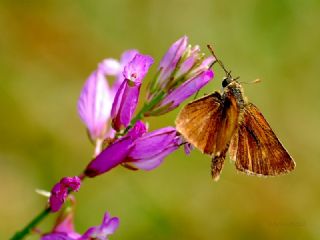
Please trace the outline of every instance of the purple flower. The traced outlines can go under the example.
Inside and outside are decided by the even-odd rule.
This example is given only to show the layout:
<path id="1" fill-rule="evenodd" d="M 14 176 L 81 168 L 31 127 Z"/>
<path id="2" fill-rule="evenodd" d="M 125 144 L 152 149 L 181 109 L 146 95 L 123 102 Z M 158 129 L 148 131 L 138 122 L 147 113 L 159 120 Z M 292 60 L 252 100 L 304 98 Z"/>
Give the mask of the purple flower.
<path id="1" fill-rule="evenodd" d="M 69 191 L 78 191 L 80 187 L 81 183 L 81 181 L 79 177 L 75 176 L 76 177 L 65 177 L 61 179 L 59 183 L 58 183 L 52 188 L 51 193 L 49 200 L 49 203 L 51 211 L 54 212 L 59 211 L 66 199 Z"/>
<path id="2" fill-rule="evenodd" d="M 110 170 L 120 164 L 131 169 L 137 169 L 150 170 L 160 165 L 165 157 L 177 149 L 181 145 L 181 141 L 176 131 L 173 127 L 168 127 L 156 130 L 148 133 L 144 124 L 139 120 L 128 133 L 128 134 L 119 139 L 100 153 L 95 159 L 90 162 L 85 171 L 85 175 L 89 177 L 94 177 Z"/>
<path id="3" fill-rule="evenodd" d="M 211 65 L 216 59 L 212 56 L 205 58 L 203 53 L 200 52 L 200 47 L 196 45 L 195 47 L 188 46 L 188 40 L 185 35 L 173 44 L 163 58 L 160 63 L 158 71 L 158 75 L 151 83 L 148 88 L 148 92 L 147 94 L 149 103 L 157 99 L 158 104 L 154 104 L 144 115 L 146 116 L 163 114 L 176 108 L 183 101 L 198 91 L 213 78 L 213 72 L 208 70 Z"/>
<path id="4" fill-rule="evenodd" d="M 213 71 L 209 70 L 203 72 L 195 77 L 188 80 L 168 94 L 164 98 L 159 104 L 155 106 L 153 110 L 152 115 L 160 115 L 168 112 L 174 109 L 179 106 L 182 102 L 204 86 L 212 79 L 214 75 Z"/>
<path id="5" fill-rule="evenodd" d="M 119 225 L 119 219 L 116 217 L 111 218 L 108 212 L 105 213 L 102 224 L 98 226 L 91 227 L 82 235 L 74 231 L 73 222 L 73 211 L 68 211 L 64 216 L 60 215 L 58 219 L 57 224 L 50 234 L 48 233 L 42 236 L 41 240 L 90 240 L 92 239 L 107 240 L 109 235 L 113 234 Z M 67 221 L 67 226 L 65 222 L 65 221 Z"/>
<path id="6" fill-rule="evenodd" d="M 115 130 L 118 131 L 123 127 L 127 127 L 131 120 L 133 114 L 136 108 L 140 91 L 142 80 L 145 76 L 153 62 L 153 59 L 149 56 L 144 55 L 140 54 L 136 54 L 134 58 L 126 65 L 123 72 L 124 80 L 121 84 L 117 92 L 113 103 L 111 112 L 112 120 L 112 125 Z"/>
<path id="7" fill-rule="evenodd" d="M 111 218 L 111 217 L 107 211 L 105 214 L 101 225 L 89 228 L 79 239 L 80 240 L 87 240 L 94 239 L 101 240 L 105 240 L 109 239 L 107 237 L 115 232 L 119 225 L 119 219 L 116 217 Z"/>

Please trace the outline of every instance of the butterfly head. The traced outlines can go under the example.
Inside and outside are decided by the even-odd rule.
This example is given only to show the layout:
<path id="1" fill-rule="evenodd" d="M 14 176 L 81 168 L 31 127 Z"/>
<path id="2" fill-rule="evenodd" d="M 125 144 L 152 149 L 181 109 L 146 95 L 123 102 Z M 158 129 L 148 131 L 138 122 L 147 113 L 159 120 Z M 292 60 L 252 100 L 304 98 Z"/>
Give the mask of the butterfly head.
<path id="1" fill-rule="evenodd" d="M 225 88 L 231 84 L 232 82 L 232 85 L 240 85 L 240 84 L 237 80 L 241 77 L 232 78 L 231 73 L 232 72 L 226 72 L 226 77 L 223 78 L 222 83 L 222 87 Z"/>

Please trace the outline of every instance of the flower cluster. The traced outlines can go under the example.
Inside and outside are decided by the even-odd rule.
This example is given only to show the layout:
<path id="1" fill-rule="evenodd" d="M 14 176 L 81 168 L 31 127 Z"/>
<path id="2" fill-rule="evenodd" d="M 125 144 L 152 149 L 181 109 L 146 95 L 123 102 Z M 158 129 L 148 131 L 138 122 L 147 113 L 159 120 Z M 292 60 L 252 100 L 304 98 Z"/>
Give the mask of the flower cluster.
<path id="1" fill-rule="evenodd" d="M 213 77 L 213 71 L 209 69 L 216 59 L 212 56 L 205 58 L 204 54 L 200 52 L 200 49 L 198 45 L 194 46 L 188 45 L 188 38 L 185 36 L 178 40 L 170 47 L 168 51 L 163 57 L 159 65 L 157 77 L 150 83 L 148 90 L 148 101 L 151 101 L 159 96 L 162 96 L 160 101 L 150 108 L 148 112 L 145 113 L 146 116 L 151 115 L 160 115 L 169 112 L 177 107 L 186 99 L 198 91 L 210 81 Z"/>
<path id="2" fill-rule="evenodd" d="M 198 46 L 191 47 L 188 43 L 188 38 L 184 36 L 175 42 L 169 49 L 160 62 L 155 76 L 148 86 L 146 100 L 140 111 L 136 114 L 136 110 L 140 96 L 140 90 L 146 76 L 153 63 L 153 57 L 139 53 L 137 50 L 130 50 L 123 53 L 120 61 L 109 58 L 99 63 L 96 70 L 91 74 L 85 83 L 80 95 L 78 103 L 78 110 L 80 117 L 86 126 L 90 139 L 95 145 L 94 157 L 79 177 L 68 177 L 64 178 L 52 188 L 49 200 L 50 211 L 55 212 L 59 210 L 71 192 L 78 191 L 82 180 L 87 177 L 92 178 L 107 172 L 113 168 L 120 165 L 132 170 L 151 170 L 159 166 L 167 156 L 184 144 L 187 155 L 193 147 L 189 144 L 185 143 L 174 127 L 167 126 L 153 131 L 149 131 L 146 123 L 142 121 L 145 117 L 165 114 L 179 106 L 182 102 L 195 93 L 212 80 L 214 75 L 210 68 L 214 61 L 214 57 L 205 57 Z M 69 213 L 58 218 L 58 222 L 51 233 L 43 235 L 42 240 L 61 239 L 107 239 L 108 235 L 113 233 L 118 226 L 119 218 L 112 218 L 106 212 L 103 222 L 100 226 L 90 228 L 82 235 L 75 232 L 73 226 L 73 214 Z M 111 76 L 115 79 L 112 85 L 108 81 Z"/>

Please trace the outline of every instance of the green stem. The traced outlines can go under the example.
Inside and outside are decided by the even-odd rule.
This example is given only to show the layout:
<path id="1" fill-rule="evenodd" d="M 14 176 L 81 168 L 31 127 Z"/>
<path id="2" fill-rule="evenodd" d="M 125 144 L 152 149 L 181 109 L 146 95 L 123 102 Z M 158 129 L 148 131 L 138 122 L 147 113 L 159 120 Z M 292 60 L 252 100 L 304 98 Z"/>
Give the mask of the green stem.
<path id="1" fill-rule="evenodd" d="M 142 119 L 144 116 L 144 114 L 150 110 L 156 105 L 160 102 L 165 94 L 164 92 L 160 92 L 159 94 L 152 99 L 152 101 L 147 104 L 144 105 L 144 106 L 139 112 L 132 120 L 130 125 L 133 126 L 137 121 Z"/>
<path id="2" fill-rule="evenodd" d="M 11 238 L 9 239 L 14 240 L 18 240 L 23 239 L 26 235 L 30 233 L 35 226 L 45 218 L 50 212 L 50 208 L 45 208 L 42 212 L 35 217 L 31 222 L 20 231 L 15 233 L 15 235 Z"/>
<path id="3" fill-rule="evenodd" d="M 165 92 L 161 91 L 163 92 L 159 92 L 159 94 L 154 97 L 149 103 L 145 104 L 142 108 L 131 121 L 130 125 L 127 127 L 123 133 L 123 135 L 127 133 L 132 127 L 138 121 L 142 119 L 143 119 L 145 113 L 152 109 L 152 108 L 160 102 L 165 94 Z"/>

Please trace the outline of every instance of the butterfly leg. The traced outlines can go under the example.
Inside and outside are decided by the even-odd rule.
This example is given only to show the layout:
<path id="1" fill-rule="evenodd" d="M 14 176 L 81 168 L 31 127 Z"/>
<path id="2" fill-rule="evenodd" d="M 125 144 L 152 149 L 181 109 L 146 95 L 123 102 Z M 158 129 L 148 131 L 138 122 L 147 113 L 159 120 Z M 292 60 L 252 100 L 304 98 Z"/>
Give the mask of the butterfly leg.
<path id="1" fill-rule="evenodd" d="M 198 97 L 199 91 L 200 90 L 198 90 L 195 95 L 193 99 L 194 100 Z"/>
<path id="2" fill-rule="evenodd" d="M 213 156 L 211 164 L 211 174 L 214 181 L 218 181 L 222 170 L 226 155 L 226 153 L 228 149 L 228 147 L 226 147 L 222 152 L 217 154 L 214 156 Z"/>

